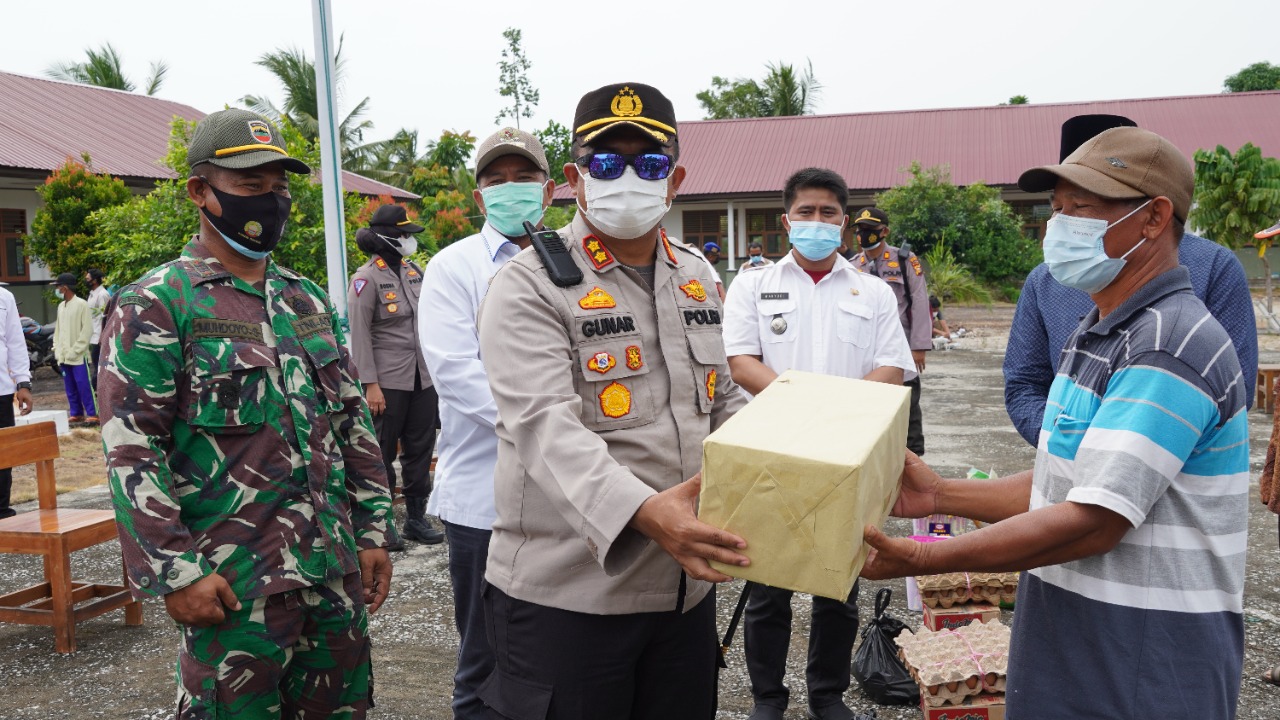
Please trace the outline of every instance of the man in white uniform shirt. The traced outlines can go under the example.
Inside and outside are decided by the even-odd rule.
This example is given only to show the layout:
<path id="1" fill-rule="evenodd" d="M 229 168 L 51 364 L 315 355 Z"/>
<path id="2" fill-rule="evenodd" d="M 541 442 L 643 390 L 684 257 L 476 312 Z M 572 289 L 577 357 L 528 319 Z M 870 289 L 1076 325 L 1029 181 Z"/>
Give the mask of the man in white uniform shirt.
<path id="1" fill-rule="evenodd" d="M 732 379 L 755 396 L 787 368 L 901 385 L 907 372 L 914 376 L 915 365 L 898 314 L 896 299 L 886 282 L 858 271 L 837 252 L 847 220 L 847 184 L 838 174 L 822 168 L 808 168 L 791 175 L 784 188 L 785 225 L 793 250 L 774 265 L 740 274 L 727 293 L 723 331 Z M 856 716 L 842 701 L 850 682 L 850 661 L 858 624 L 856 583 L 847 602 L 814 597 L 807 669 L 808 717 L 820 720 L 850 720 Z M 791 627 L 791 590 L 754 585 L 745 614 L 745 651 L 755 704 L 750 720 L 782 720 L 790 696 L 783 682 Z"/>
<path id="2" fill-rule="evenodd" d="M 492 525 L 496 517 L 493 480 L 497 458 L 496 409 L 480 354 L 475 316 L 497 270 L 530 243 L 522 225 L 527 220 L 539 226 L 553 189 L 544 150 L 534 135 L 506 127 L 485 140 L 479 147 L 474 196 L 487 219 L 480 233 L 455 242 L 437 253 L 426 266 L 418 316 L 423 353 L 438 391 L 441 423 L 434 491 L 430 496 L 428 511 L 442 520 L 449 546 L 449 563 L 455 603 L 455 621 L 460 639 L 452 707 L 456 719 L 490 717 L 475 693 L 494 667 L 493 653 L 485 635 L 482 589 Z"/>

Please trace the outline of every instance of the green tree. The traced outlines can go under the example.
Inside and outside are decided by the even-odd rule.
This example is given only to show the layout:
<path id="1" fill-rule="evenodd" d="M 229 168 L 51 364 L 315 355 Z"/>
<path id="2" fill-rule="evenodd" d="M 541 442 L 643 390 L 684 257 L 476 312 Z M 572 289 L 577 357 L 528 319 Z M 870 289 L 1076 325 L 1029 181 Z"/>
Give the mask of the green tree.
<path id="1" fill-rule="evenodd" d="M 106 43 L 99 49 L 89 48 L 85 50 L 86 60 L 82 62 L 62 62 L 56 63 L 46 70 L 46 75 L 54 79 L 132 92 L 137 86 L 124 74 L 121 57 L 110 43 Z M 144 92 L 148 95 L 154 95 L 162 85 L 169 68 L 164 61 L 151 62 L 151 72 L 144 84 Z"/>
<path id="2" fill-rule="evenodd" d="M 283 105 L 277 107 L 268 97 L 247 95 L 240 100 L 250 109 L 273 120 L 279 125 L 290 124 L 296 126 L 307 141 L 319 138 L 318 103 L 319 94 L 314 62 L 299 48 L 286 48 L 264 54 L 254 63 L 272 72 L 284 87 L 285 97 Z M 361 119 L 368 109 L 370 99 L 365 97 L 340 121 L 338 130 L 341 156 L 344 166 L 349 166 L 349 160 L 357 160 L 365 132 L 373 127 L 371 121 Z M 334 59 L 335 85 L 340 88 L 345 65 L 342 55 L 342 38 Z"/>
<path id="3" fill-rule="evenodd" d="M 504 107 L 496 116 L 495 123 L 501 123 L 503 118 L 510 117 L 515 123 L 518 130 L 520 126 L 520 117 L 532 118 L 541 94 L 532 85 L 527 74 L 531 66 L 521 46 L 522 30 L 515 28 L 508 28 L 502 33 L 507 42 L 507 47 L 503 49 L 498 66 L 500 70 L 498 91 L 500 96 L 509 99 L 510 107 Z"/>
<path id="4" fill-rule="evenodd" d="M 133 195 L 120 179 L 108 175 L 93 173 L 87 153 L 81 162 L 69 157 L 36 190 L 44 203 L 32 220 L 32 234 L 25 241 L 27 253 L 47 266 L 53 274 L 69 271 L 79 277 L 87 269 L 96 265 L 97 236 L 89 218 L 95 210 L 128 202 Z"/>
<path id="5" fill-rule="evenodd" d="M 1248 142 L 1233 154 L 1220 144 L 1214 151 L 1198 150 L 1195 154 L 1195 186 L 1192 209 L 1187 221 L 1206 236 L 1231 249 L 1236 249 L 1254 241 L 1254 232 L 1272 225 L 1280 211 L 1280 161 L 1262 155 L 1260 149 Z M 1258 240 L 1259 254 L 1264 267 L 1268 313 L 1272 311 L 1272 294 L 1271 271 L 1266 252 L 1271 240 Z"/>
<path id="6" fill-rule="evenodd" d="M 1280 65 L 1276 65 L 1266 62 L 1257 62 L 1226 78 L 1224 82 L 1224 92 L 1243 92 L 1273 90 L 1280 89 Z"/>
<path id="7" fill-rule="evenodd" d="M 546 127 L 533 133 L 542 145 L 549 165 L 550 176 L 558 185 L 566 182 L 562 166 L 572 161 L 572 136 L 568 128 L 553 120 Z"/>
<path id="8" fill-rule="evenodd" d="M 897 243 L 909 241 L 916 252 L 923 255 L 940 242 L 945 242 L 958 261 L 967 266 L 983 281 L 991 283 L 1021 279 L 1039 262 L 1040 251 L 1037 243 L 1023 234 L 1019 223 L 1008 204 L 1001 199 L 998 190 L 981 183 L 960 187 L 952 184 L 947 166 L 924 168 L 916 161 L 910 168 L 911 179 L 905 184 L 886 191 L 877 196 L 876 205 L 887 212 L 891 220 L 892 240 Z"/>
<path id="9" fill-rule="evenodd" d="M 1009 98 L 1009 100 L 1001 105 L 1024 105 L 1029 104 L 1029 98 L 1025 95 L 1016 95 Z"/>
<path id="10" fill-rule="evenodd" d="M 928 270 L 927 279 L 929 292 L 947 302 L 966 304 L 982 303 L 990 306 L 992 299 L 990 291 L 977 280 L 965 265 L 958 262 L 945 241 L 940 241 L 921 256 Z"/>
<path id="11" fill-rule="evenodd" d="M 811 62 L 803 73 L 797 73 L 793 66 L 780 62 L 766 64 L 767 73 L 760 81 L 740 78 L 732 81 L 718 76 L 712 77 L 712 87 L 697 94 L 697 98 L 707 114 L 707 119 L 723 119 L 753 117 L 789 116 L 814 114 L 822 86 L 815 78 Z"/>

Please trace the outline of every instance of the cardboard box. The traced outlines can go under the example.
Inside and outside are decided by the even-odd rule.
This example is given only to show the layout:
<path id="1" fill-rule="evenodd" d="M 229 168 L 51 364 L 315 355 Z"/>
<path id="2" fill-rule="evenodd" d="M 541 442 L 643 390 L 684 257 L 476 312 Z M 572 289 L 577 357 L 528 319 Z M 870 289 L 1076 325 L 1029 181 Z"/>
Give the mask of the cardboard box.
<path id="1" fill-rule="evenodd" d="M 51 422 L 55 423 L 57 435 L 63 436 L 70 434 L 68 412 L 64 410 L 36 410 L 24 416 L 15 416 L 15 426 L 33 425 L 44 422 Z"/>
<path id="2" fill-rule="evenodd" d="M 745 568 L 712 562 L 712 567 L 730 576 L 839 600 L 846 599 L 870 550 L 860 541 L 865 525 L 882 526 L 897 496 L 905 449 L 910 390 L 904 387 L 789 370 L 704 441 L 699 519 L 745 538 L 751 565 Z"/>
<path id="3" fill-rule="evenodd" d="M 922 707 L 924 720 L 1005 720 L 1005 695 L 1000 695 L 981 695 L 968 698 L 964 704 L 930 708 L 922 702 Z"/>
<path id="4" fill-rule="evenodd" d="M 924 606 L 922 624 L 925 628 L 935 631 L 958 628 L 975 621 L 984 623 L 1000 619 L 1001 609 L 995 605 L 986 603 L 974 603 L 954 606 L 948 609 L 940 607 L 932 608 Z"/>

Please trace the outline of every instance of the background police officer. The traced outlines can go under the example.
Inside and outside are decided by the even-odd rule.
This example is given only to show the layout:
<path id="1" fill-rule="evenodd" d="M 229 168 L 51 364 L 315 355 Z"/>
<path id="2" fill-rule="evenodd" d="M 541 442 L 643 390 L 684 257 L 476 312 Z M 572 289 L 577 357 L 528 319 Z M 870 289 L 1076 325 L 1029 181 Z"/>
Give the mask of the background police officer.
<path id="1" fill-rule="evenodd" d="M 353 274 L 348 291 L 348 316 L 351 326 L 352 358 L 364 388 L 392 490 L 397 482 L 393 462 L 400 453 L 407 518 L 403 537 L 427 544 L 442 543 L 444 534 L 426 519 L 425 512 L 431 488 L 430 465 L 435 443 L 438 414 L 438 399 L 422 353 L 416 316 L 424 272 L 410 257 L 418 250 L 415 235 L 425 228 L 409 220 L 403 205 L 382 205 L 373 213 L 368 228 L 361 229 L 356 236 L 357 246 L 371 258 Z"/>
<path id="2" fill-rule="evenodd" d="M 908 372 L 903 384 L 911 388 L 911 403 L 907 447 L 920 456 L 925 450 L 920 403 L 921 383 L 919 374 L 925 370 L 925 353 L 932 349 L 932 321 L 925 276 L 919 260 L 913 252 L 903 253 L 900 248 L 891 246 L 887 243 L 890 233 L 888 214 L 877 208 L 870 207 L 859 210 L 854 217 L 855 233 L 862 251 L 851 260 L 855 269 L 876 275 L 889 284 L 898 301 L 899 316 L 909 344 L 917 372 Z"/>

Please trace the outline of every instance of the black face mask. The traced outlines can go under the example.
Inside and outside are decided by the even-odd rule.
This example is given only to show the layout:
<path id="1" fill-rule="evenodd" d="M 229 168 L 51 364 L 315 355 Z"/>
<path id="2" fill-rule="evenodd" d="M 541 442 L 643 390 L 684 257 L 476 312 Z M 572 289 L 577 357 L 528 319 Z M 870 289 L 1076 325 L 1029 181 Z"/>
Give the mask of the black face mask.
<path id="1" fill-rule="evenodd" d="M 877 230 L 869 229 L 860 229 L 856 232 L 861 247 L 866 248 L 874 247 L 880 243 L 882 238 Z"/>
<path id="2" fill-rule="evenodd" d="M 292 206 L 291 198 L 280 193 L 270 192 L 249 196 L 234 195 L 219 190 L 205 180 L 206 185 L 210 188 L 221 205 L 222 216 L 214 216 L 206 208 L 202 208 L 203 214 L 220 233 L 252 252 L 267 253 L 274 249 L 280 240 Z"/>

